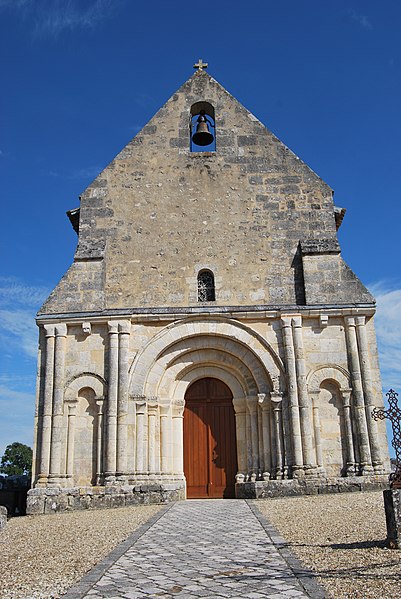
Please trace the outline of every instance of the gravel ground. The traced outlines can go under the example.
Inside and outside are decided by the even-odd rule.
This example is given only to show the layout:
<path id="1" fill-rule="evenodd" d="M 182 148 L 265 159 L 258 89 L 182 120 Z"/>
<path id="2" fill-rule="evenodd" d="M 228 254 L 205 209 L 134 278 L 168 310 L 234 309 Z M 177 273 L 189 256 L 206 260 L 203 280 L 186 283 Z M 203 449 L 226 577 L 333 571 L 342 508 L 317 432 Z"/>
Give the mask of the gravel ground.
<path id="1" fill-rule="evenodd" d="M 137 528 L 158 511 L 162 507 L 153 505 L 91 511 L 84 511 L 43 516 L 30 516 L 10 519 L 4 531 L 0 532 L 0 599 L 51 599 L 58 598 L 117 545 L 124 540 Z"/>
<path id="2" fill-rule="evenodd" d="M 382 491 L 365 493 L 348 493 L 333 495 L 299 497 L 259 501 L 255 502 L 257 507 L 279 531 L 288 543 L 288 548 L 305 564 L 318 574 L 320 582 L 327 590 L 327 596 L 334 599 L 351 598 L 380 598 L 401 597 L 401 551 L 385 549 L 386 527 Z"/>

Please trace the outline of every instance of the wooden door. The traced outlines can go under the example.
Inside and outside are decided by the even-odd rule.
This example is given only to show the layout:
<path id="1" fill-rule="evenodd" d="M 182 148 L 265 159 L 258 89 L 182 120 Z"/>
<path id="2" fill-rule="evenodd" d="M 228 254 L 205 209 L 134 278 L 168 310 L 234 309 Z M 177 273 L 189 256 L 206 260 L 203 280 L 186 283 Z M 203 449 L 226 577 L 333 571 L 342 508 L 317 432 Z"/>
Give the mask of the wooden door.
<path id="1" fill-rule="evenodd" d="M 204 378 L 193 383 L 188 389 L 185 397 L 186 403 L 184 413 L 184 471 L 187 483 L 187 498 L 219 498 L 235 496 L 235 478 L 237 468 L 235 419 L 231 391 L 223 382 L 213 378 Z"/>

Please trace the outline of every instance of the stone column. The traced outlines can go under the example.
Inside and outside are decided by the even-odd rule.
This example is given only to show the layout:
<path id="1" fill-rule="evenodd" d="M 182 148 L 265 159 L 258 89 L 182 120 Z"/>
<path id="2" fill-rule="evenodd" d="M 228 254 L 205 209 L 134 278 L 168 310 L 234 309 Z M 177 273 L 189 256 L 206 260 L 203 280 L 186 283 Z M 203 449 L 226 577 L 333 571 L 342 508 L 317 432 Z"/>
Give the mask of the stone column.
<path id="1" fill-rule="evenodd" d="M 305 474 L 312 475 L 316 473 L 316 464 L 314 456 L 311 431 L 312 431 L 311 420 L 311 408 L 308 394 L 306 378 L 306 368 L 303 341 L 302 328 L 302 317 L 299 315 L 292 318 L 293 328 L 295 361 L 297 377 L 298 394 L 300 415 L 300 425 L 302 440 L 303 459 Z"/>
<path id="2" fill-rule="evenodd" d="M 345 329 L 349 362 L 350 366 L 352 386 L 354 402 L 354 408 L 360 458 L 360 474 L 367 475 L 373 473 L 373 468 L 371 464 L 371 458 L 364 400 L 357 342 L 355 327 L 355 317 L 345 317 Z"/>
<path id="3" fill-rule="evenodd" d="M 246 405 L 245 398 L 233 398 L 233 404 L 235 413 L 236 427 L 237 455 L 238 471 L 237 475 L 241 475 L 245 477 L 247 473 L 247 447 L 246 424 Z"/>
<path id="4" fill-rule="evenodd" d="M 343 402 L 344 427 L 345 429 L 346 457 L 346 472 L 347 476 L 351 476 L 355 474 L 355 462 L 354 449 L 352 429 L 351 414 L 351 407 L 350 403 L 351 389 L 341 389 L 340 391 Z"/>
<path id="5" fill-rule="evenodd" d="M 315 444 L 315 448 L 316 462 L 318 467 L 318 471 L 319 475 L 324 476 L 326 474 L 323 462 L 323 455 L 321 441 L 321 426 L 319 409 L 318 405 L 319 395 L 320 391 L 315 391 L 310 393 L 312 398 L 313 421 L 313 425 Z"/>
<path id="6" fill-rule="evenodd" d="M 266 394 L 258 394 L 258 399 L 261 410 L 261 425 L 259 429 L 259 435 L 262 441 L 259 446 L 262 446 L 263 456 L 263 470 L 262 474 L 263 480 L 269 480 L 272 469 L 270 422 L 270 413 L 271 405 L 266 396 Z"/>
<path id="7" fill-rule="evenodd" d="M 108 390 L 107 415 L 107 434 L 106 457 L 105 480 L 106 484 L 111 484 L 115 481 L 117 462 L 116 456 L 117 446 L 117 408 L 118 386 L 118 323 L 115 321 L 108 321 L 109 339 L 109 354 L 108 375 L 109 379 Z"/>
<path id="8" fill-rule="evenodd" d="M 172 446 L 173 450 L 173 473 L 176 475 L 183 476 L 183 415 L 185 402 L 182 400 L 175 400 L 172 405 L 172 422 L 173 442 Z"/>
<path id="9" fill-rule="evenodd" d="M 156 439 L 156 420 L 158 413 L 158 402 L 156 397 L 154 398 L 149 398 L 148 401 L 148 469 L 150 475 L 156 475 L 156 450 L 157 446 Z"/>
<path id="10" fill-rule="evenodd" d="M 136 474 L 147 474 L 147 470 L 145 470 L 146 458 L 146 428 L 146 410 L 147 412 L 146 397 L 136 399 L 136 421 L 137 425 L 136 444 Z"/>
<path id="11" fill-rule="evenodd" d="M 300 477 L 303 473 L 303 465 L 302 442 L 299 414 L 298 396 L 297 389 L 297 380 L 292 330 L 292 321 L 291 317 L 281 317 L 286 367 L 287 372 L 288 388 L 289 412 L 293 453 L 292 473 L 294 477 Z"/>
<path id="12" fill-rule="evenodd" d="M 46 486 L 48 479 L 50 467 L 50 454 L 51 432 L 52 423 L 53 395 L 54 361 L 55 329 L 55 325 L 44 325 L 46 338 L 45 361 L 45 373 L 42 421 L 42 432 L 40 448 L 40 465 L 37 486 Z"/>
<path id="13" fill-rule="evenodd" d="M 172 473 L 172 463 L 171 440 L 171 430 L 170 407 L 170 400 L 163 400 L 159 402 L 160 408 L 160 423 L 161 445 L 161 470 L 163 475 L 170 474 Z"/>
<path id="14" fill-rule="evenodd" d="M 67 440 L 66 473 L 66 477 L 70 484 L 73 478 L 74 472 L 74 456 L 75 434 L 75 425 L 77 405 L 78 401 L 75 399 L 67 403 L 68 416 L 67 425 Z"/>
<path id="15" fill-rule="evenodd" d="M 96 484 L 98 485 L 102 484 L 103 480 L 103 433 L 104 429 L 103 422 L 103 410 L 104 398 L 98 398 L 96 402 L 98 410 L 97 413 L 97 419 L 96 426 L 97 424 L 96 445 Z"/>
<path id="16" fill-rule="evenodd" d="M 282 434 L 282 394 L 277 392 L 271 392 L 270 397 L 273 413 L 274 446 L 275 456 L 274 455 L 275 470 L 274 475 L 277 480 L 283 478 L 283 457 Z"/>
<path id="17" fill-rule="evenodd" d="M 64 417 L 63 413 L 64 387 L 65 355 L 65 351 L 67 332 L 67 326 L 64 322 L 56 325 L 55 355 L 54 364 L 53 406 L 52 436 L 51 439 L 50 465 L 49 485 L 59 486 L 62 483 L 61 478 L 66 474 L 62 471 L 62 451 L 66 449 L 63 445 Z M 63 462 L 65 465 L 65 457 Z"/>
<path id="18" fill-rule="evenodd" d="M 122 481 L 126 480 L 127 470 L 127 441 L 128 435 L 127 426 L 128 404 L 128 373 L 129 351 L 129 345 L 131 325 L 130 321 L 123 321 L 119 323 L 118 377 L 118 389 L 117 412 L 117 462 L 116 466 L 118 479 Z"/>
<path id="19" fill-rule="evenodd" d="M 377 422 L 373 419 L 371 415 L 376 403 L 372 383 L 372 379 L 370 359 L 369 348 L 365 323 L 365 316 L 356 316 L 356 328 L 359 350 L 359 357 L 362 379 L 362 384 L 364 392 L 366 416 L 372 462 L 375 474 L 383 474 L 385 471 L 382 460 L 378 436 Z"/>
<path id="20" fill-rule="evenodd" d="M 257 476 L 259 467 L 259 454 L 258 431 L 257 411 L 258 405 L 258 397 L 247 397 L 247 405 L 249 414 L 250 424 L 251 452 L 251 478 L 256 480 L 255 476 Z"/>

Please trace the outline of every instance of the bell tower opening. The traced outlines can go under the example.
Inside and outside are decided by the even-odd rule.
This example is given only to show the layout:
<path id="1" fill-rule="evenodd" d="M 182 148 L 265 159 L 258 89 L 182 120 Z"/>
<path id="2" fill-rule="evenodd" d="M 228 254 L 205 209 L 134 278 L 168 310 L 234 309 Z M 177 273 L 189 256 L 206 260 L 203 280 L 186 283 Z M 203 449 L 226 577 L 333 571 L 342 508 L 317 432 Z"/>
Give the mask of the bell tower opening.
<path id="1" fill-rule="evenodd" d="M 201 101 L 192 105 L 190 113 L 190 152 L 216 152 L 215 113 L 214 108 L 210 103 Z"/>

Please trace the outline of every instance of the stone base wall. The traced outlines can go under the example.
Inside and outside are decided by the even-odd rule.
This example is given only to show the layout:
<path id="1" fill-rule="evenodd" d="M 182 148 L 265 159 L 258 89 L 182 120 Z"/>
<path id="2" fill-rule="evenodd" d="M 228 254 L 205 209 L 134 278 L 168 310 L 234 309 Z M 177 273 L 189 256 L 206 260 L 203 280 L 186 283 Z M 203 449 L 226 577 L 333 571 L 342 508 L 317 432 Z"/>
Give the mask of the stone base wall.
<path id="1" fill-rule="evenodd" d="M 0 506 L 0 530 L 4 528 L 5 528 L 7 521 L 7 508 L 3 506 Z"/>
<path id="2" fill-rule="evenodd" d="M 136 485 L 85 487 L 63 488 L 36 488 L 29 491 L 27 501 L 27 514 L 31 515 L 46 514 L 78 510 L 111 508 L 145 504 L 159 504 L 185 499 L 185 485 L 181 484 L 172 484 Z"/>
<path id="3" fill-rule="evenodd" d="M 236 498 L 241 499 L 266 499 L 279 497 L 326 494 L 333 493 L 367 491 L 386 489 L 389 484 L 387 475 L 381 476 L 360 476 L 341 478 L 292 479 L 284 480 L 257 481 L 253 482 L 236 483 Z"/>

